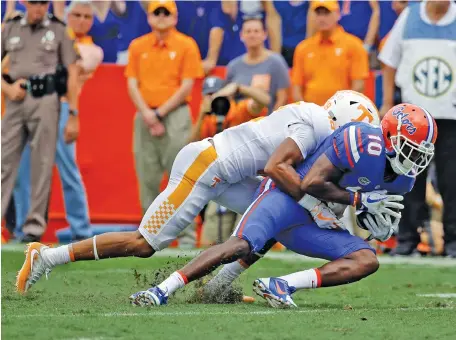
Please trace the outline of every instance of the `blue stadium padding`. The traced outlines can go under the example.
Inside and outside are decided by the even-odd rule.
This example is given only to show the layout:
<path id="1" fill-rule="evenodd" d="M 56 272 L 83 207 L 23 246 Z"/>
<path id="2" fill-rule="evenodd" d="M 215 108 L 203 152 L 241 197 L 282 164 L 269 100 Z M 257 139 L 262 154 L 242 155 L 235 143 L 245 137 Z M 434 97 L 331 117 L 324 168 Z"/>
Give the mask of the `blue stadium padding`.
<path id="1" fill-rule="evenodd" d="M 109 232 L 117 232 L 134 231 L 138 229 L 138 225 L 110 224 L 92 224 L 91 227 L 93 235 L 97 235 Z M 58 237 L 58 242 L 64 244 L 72 242 L 72 234 L 70 228 L 66 226 L 66 228 L 58 230 L 56 233 L 57 239 Z"/>

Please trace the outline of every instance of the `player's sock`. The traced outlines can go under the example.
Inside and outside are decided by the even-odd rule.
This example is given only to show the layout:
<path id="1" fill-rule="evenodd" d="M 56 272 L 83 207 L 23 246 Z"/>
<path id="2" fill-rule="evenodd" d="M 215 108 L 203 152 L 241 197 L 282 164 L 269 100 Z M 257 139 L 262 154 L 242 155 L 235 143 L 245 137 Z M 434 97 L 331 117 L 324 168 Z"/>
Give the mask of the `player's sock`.
<path id="1" fill-rule="evenodd" d="M 297 288 L 295 289 L 300 289 L 317 288 L 321 286 L 321 275 L 319 269 L 311 269 L 294 273 L 280 277 L 279 278 L 287 281 L 288 285 Z"/>
<path id="2" fill-rule="evenodd" d="M 214 278 L 210 280 L 206 286 L 208 288 L 219 286 L 228 286 L 248 268 L 249 266 L 241 260 L 239 260 L 234 262 L 224 265 Z"/>
<path id="3" fill-rule="evenodd" d="M 187 277 L 178 271 L 177 271 L 173 273 L 166 279 L 160 284 L 158 286 L 161 290 L 169 295 L 173 293 L 178 289 L 184 287 L 188 282 L 188 281 Z"/>
<path id="4" fill-rule="evenodd" d="M 72 249 L 71 245 L 65 245 L 55 248 L 51 248 L 45 249 L 42 253 L 42 255 L 46 262 L 53 267 L 57 265 L 64 264 L 74 261 L 74 256 L 72 253 Z"/>

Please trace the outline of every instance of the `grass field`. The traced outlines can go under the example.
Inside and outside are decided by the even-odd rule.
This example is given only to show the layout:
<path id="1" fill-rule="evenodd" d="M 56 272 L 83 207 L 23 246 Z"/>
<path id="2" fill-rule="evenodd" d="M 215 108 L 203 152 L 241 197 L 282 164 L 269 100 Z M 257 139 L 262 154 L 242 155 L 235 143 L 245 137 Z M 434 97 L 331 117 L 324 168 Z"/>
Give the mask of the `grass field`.
<path id="1" fill-rule="evenodd" d="M 238 304 L 222 305 L 190 303 L 196 289 L 190 285 L 172 299 L 168 306 L 150 309 L 135 308 L 128 304 L 128 295 L 142 289 L 188 260 L 172 252 L 150 259 L 117 259 L 73 264 L 55 269 L 48 280 L 42 279 L 25 298 L 15 293 L 14 288 L 15 275 L 23 260 L 23 252 L 2 249 L 2 339 L 197 339 L 337 339 L 456 339 L 456 298 L 450 296 L 446 298 L 419 296 L 423 294 L 450 293 L 456 296 L 456 261 L 425 262 L 418 264 L 405 263 L 399 260 L 397 264 L 383 264 L 376 274 L 358 283 L 339 287 L 300 292 L 294 295 L 300 309 L 278 310 L 268 307 L 266 303 L 257 299 L 254 304 Z M 240 282 L 246 294 L 252 294 L 251 283 L 257 277 L 279 275 L 315 266 L 323 263 L 299 259 L 280 252 L 280 259 L 265 258 L 241 276 Z M 161 267 L 166 267 L 161 273 L 156 270 Z"/>

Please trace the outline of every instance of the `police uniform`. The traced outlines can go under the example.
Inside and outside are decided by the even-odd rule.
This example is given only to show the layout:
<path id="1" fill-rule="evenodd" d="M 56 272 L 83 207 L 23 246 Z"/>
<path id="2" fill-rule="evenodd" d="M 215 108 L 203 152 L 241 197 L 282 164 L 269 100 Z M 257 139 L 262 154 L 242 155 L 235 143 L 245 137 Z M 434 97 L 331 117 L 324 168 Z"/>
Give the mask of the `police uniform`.
<path id="1" fill-rule="evenodd" d="M 2 59 L 9 54 L 10 62 L 8 76 L 3 78 L 11 83 L 21 78 L 28 80 L 27 94 L 22 101 L 12 101 L 6 98 L 6 110 L 3 118 L 1 132 L 2 161 L 1 182 L 2 186 L 1 201 L 2 217 L 4 216 L 13 190 L 21 155 L 27 140 L 31 143 L 31 206 L 23 228 L 24 234 L 39 238 L 44 232 L 46 223 L 45 216 L 55 155 L 58 127 L 60 106 L 59 97 L 56 91 L 59 87 L 56 75 L 56 71 L 59 64 L 67 67 L 77 61 L 78 55 L 71 40 L 67 34 L 65 24 L 53 16 L 48 14 L 39 24 L 30 25 L 27 21 L 26 16 L 21 14 L 7 21 L 3 29 L 1 39 L 1 47 Z"/>

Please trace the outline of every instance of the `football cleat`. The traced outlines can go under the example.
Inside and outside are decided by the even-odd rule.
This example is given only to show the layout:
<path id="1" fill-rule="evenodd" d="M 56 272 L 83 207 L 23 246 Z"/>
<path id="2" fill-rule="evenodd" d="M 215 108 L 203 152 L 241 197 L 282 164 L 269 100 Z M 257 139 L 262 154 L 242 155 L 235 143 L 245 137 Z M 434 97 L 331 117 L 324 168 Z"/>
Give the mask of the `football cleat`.
<path id="1" fill-rule="evenodd" d="M 262 278 L 260 279 L 256 279 L 253 284 L 253 289 L 256 294 L 265 299 L 274 308 L 282 308 L 297 307 L 292 298 L 291 299 L 291 294 L 297 290 L 293 287 L 290 287 L 286 281 L 282 279 L 278 278 Z"/>
<path id="2" fill-rule="evenodd" d="M 44 273 L 48 279 L 48 274 L 51 272 L 52 268 L 44 259 L 42 255 L 42 252 L 49 247 L 42 244 L 38 242 L 28 243 L 25 253 L 26 257 L 24 263 L 22 267 L 19 271 L 17 275 L 16 282 L 16 288 L 19 293 L 24 294 L 29 290 L 31 286 L 39 280 Z"/>
<path id="3" fill-rule="evenodd" d="M 131 295 L 130 298 L 131 304 L 135 306 L 145 307 L 154 306 L 166 305 L 168 301 L 168 295 L 156 286 L 145 291 L 141 291 Z"/>

